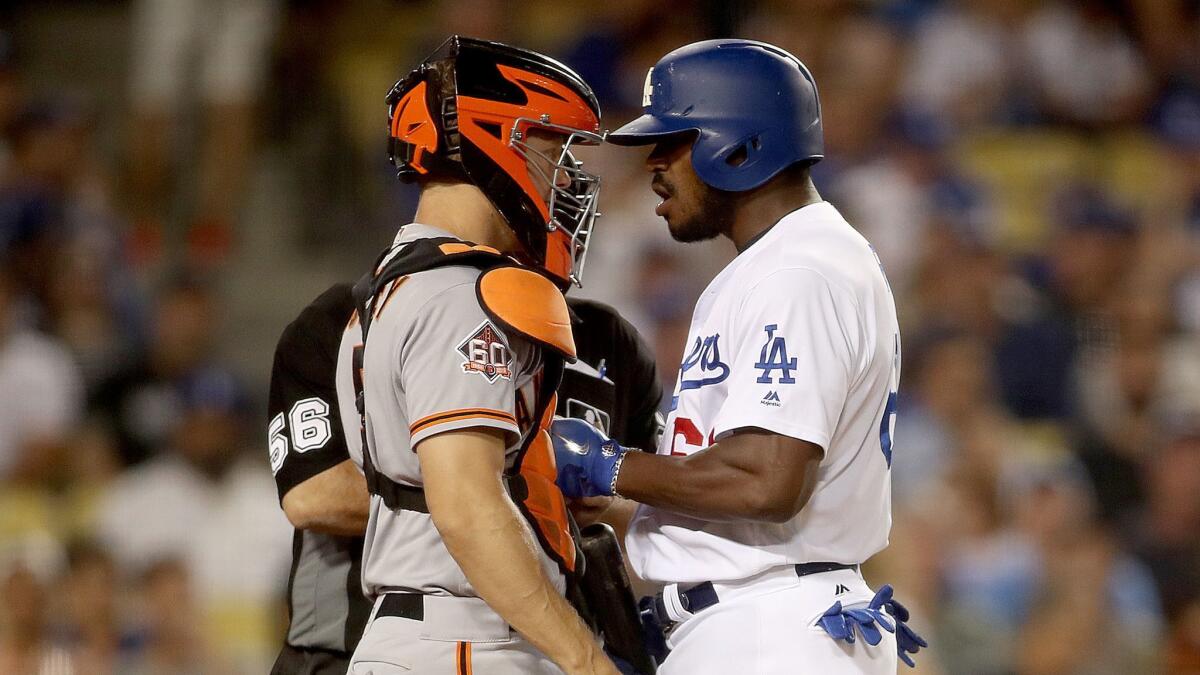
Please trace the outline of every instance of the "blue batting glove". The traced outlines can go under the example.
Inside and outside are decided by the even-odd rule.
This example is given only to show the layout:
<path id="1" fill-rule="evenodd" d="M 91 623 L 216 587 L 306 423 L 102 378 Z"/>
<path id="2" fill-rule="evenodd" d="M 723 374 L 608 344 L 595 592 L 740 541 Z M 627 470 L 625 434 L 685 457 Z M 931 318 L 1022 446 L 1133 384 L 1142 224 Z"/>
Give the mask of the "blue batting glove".
<path id="1" fill-rule="evenodd" d="M 892 589 L 890 585 L 885 585 L 876 596 L 877 600 L 887 590 L 886 597 L 881 601 L 881 606 L 887 610 L 896 621 L 896 635 L 899 658 L 910 667 L 915 667 L 915 663 L 910 655 L 916 654 L 920 649 L 929 647 L 927 641 L 913 631 L 907 623 L 910 616 L 909 610 L 898 601 L 892 598 Z"/>
<path id="2" fill-rule="evenodd" d="M 832 638 L 852 644 L 856 641 L 855 627 L 868 645 L 878 645 L 882 639 L 880 628 L 889 632 L 894 632 L 894 627 L 883 615 L 882 610 L 876 607 L 858 608 L 845 608 L 838 600 L 819 619 L 819 624 Z"/>
<path id="3" fill-rule="evenodd" d="M 909 610 L 893 598 L 893 587 L 884 584 L 865 608 L 843 608 L 841 602 L 836 602 L 823 614 L 817 623 L 834 639 L 854 644 L 856 627 L 865 641 L 872 646 L 879 644 L 882 639 L 881 629 L 896 634 L 898 658 L 912 668 L 916 665 L 910 656 L 929 644 L 908 626 Z"/>
<path id="4" fill-rule="evenodd" d="M 558 471 L 557 483 L 565 496 L 573 498 L 613 495 L 614 479 L 627 449 L 610 439 L 605 434 L 583 420 L 569 418 L 554 420 L 550 430 Z"/>

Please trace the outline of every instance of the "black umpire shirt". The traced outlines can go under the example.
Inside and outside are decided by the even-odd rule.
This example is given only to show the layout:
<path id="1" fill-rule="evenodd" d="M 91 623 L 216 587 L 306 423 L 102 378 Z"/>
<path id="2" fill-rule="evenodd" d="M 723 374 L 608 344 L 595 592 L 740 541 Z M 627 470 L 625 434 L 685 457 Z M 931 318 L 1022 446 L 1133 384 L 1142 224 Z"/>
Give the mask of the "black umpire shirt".
<path id="1" fill-rule="evenodd" d="M 289 489 L 350 458 L 339 419 L 335 382 L 336 360 L 341 338 L 354 308 L 350 284 L 336 284 L 317 298 L 284 331 L 277 345 L 271 379 L 268 416 L 271 462 L 281 501 Z M 605 304 L 569 298 L 578 362 L 567 365 L 559 391 L 557 414 L 589 420 L 623 445 L 655 451 L 663 421 L 658 411 L 662 390 L 652 355 L 631 325 Z M 291 650 L 314 651 L 345 655 L 353 652 L 371 610 L 361 591 L 360 570 L 363 541 L 361 537 L 341 537 L 296 529 L 293 542 L 293 557 L 288 586 L 289 626 L 286 641 Z"/>

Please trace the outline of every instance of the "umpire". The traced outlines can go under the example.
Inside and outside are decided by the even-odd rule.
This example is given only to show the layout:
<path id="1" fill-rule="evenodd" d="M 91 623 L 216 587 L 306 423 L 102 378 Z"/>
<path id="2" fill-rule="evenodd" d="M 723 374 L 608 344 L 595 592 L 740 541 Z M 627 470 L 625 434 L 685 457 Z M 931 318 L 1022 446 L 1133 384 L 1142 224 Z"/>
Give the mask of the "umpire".
<path id="1" fill-rule="evenodd" d="M 354 308 L 350 284 L 337 284 L 316 298 L 283 332 L 277 344 L 271 378 L 268 420 L 270 458 L 284 512 L 295 527 L 293 557 L 287 590 L 289 624 L 285 642 L 271 673 L 279 675 L 345 673 L 372 607 L 360 590 L 360 564 L 369 503 L 366 483 L 352 456 L 361 462 L 361 442 L 357 434 L 344 434 L 339 416 L 334 377 L 338 346 Z M 661 390 L 652 355 L 631 325 L 607 305 L 585 300 L 568 300 L 579 361 L 567 367 L 559 392 L 557 414 L 589 420 L 628 447 L 655 447 L 662 419 L 658 412 Z"/>

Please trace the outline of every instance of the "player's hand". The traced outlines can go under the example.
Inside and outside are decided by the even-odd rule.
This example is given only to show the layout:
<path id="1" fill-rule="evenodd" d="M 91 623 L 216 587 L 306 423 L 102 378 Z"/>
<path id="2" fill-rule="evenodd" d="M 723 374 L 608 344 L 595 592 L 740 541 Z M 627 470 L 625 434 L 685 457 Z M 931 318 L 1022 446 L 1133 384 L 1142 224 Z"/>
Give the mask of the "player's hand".
<path id="1" fill-rule="evenodd" d="M 614 477 L 627 450 L 594 427 L 580 419 L 555 419 L 549 432 L 553 443 L 558 472 L 557 483 L 564 495 L 571 498 L 609 496 L 613 494 Z"/>

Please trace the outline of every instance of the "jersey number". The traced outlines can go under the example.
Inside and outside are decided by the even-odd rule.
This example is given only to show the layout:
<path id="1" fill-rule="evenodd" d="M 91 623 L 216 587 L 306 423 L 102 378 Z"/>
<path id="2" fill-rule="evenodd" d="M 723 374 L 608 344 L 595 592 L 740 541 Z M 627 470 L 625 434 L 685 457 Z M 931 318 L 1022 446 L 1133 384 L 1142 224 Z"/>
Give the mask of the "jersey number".
<path id="1" fill-rule="evenodd" d="M 899 337 L 897 334 L 894 339 L 894 357 L 889 386 L 889 391 L 880 425 L 880 440 L 881 448 L 889 469 L 892 463 L 892 451 L 898 407 L 898 390 L 900 370 L 900 350 Z"/>
<path id="2" fill-rule="evenodd" d="M 671 435 L 670 456 L 685 456 L 689 453 L 676 450 L 676 446 L 681 436 L 684 444 L 701 448 L 706 447 L 704 436 L 691 419 L 677 416 L 673 422 Z M 714 441 L 711 433 L 707 445 L 711 445 Z"/>
<path id="3" fill-rule="evenodd" d="M 275 473 L 282 465 L 289 448 L 289 442 L 285 427 L 290 426 L 292 431 L 291 445 L 299 454 L 324 446 L 332 436 L 332 431 L 329 418 L 330 406 L 320 398 L 314 397 L 298 401 L 292 406 L 285 424 L 284 414 L 280 413 L 270 420 L 268 431 L 268 443 L 272 469 Z"/>

